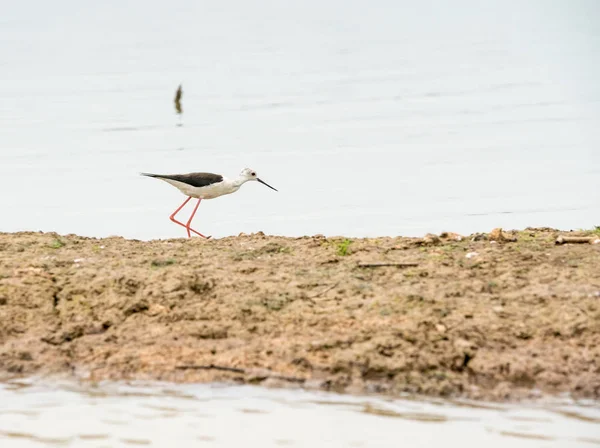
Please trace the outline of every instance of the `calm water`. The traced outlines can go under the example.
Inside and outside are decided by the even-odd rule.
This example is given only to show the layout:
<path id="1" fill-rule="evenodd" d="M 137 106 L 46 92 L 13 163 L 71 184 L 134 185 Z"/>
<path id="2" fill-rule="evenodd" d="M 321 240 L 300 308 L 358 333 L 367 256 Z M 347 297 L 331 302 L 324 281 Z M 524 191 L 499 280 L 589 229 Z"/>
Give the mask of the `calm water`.
<path id="1" fill-rule="evenodd" d="M 114 234 L 143 239 L 184 236 L 185 232 L 166 219 L 184 198 L 173 186 L 137 175 L 139 171 L 175 172 L 214 171 L 234 176 L 247 165 L 280 190 L 278 194 L 258 184 L 247 185 L 234 195 L 203 203 L 197 218 L 197 229 L 217 237 L 260 230 L 275 234 L 417 235 L 429 231 L 452 230 L 462 232 L 544 225 L 575 229 L 600 223 L 600 1 L 399 1 L 306 0 L 301 2 L 228 0 L 216 2 L 185 0 L 167 2 L 152 0 L 99 2 L 26 0 L 3 5 L 0 23 L 0 231 L 41 230 L 99 236 Z M 172 98 L 180 81 L 184 88 L 182 118 L 175 114 Z"/>
<path id="2" fill-rule="evenodd" d="M 355 397 L 302 391 L 272 390 L 250 387 L 231 387 L 157 384 L 135 385 L 108 383 L 93 387 L 64 383 L 59 386 L 31 381 L 0 384 L 0 446 L 5 447 L 72 446 L 79 447 L 154 446 L 261 447 L 360 447 L 369 448 L 459 446 L 466 448 L 495 447 L 527 448 L 532 447 L 591 447 L 600 445 L 600 406 L 566 401 L 543 406 L 474 405 L 464 402 L 394 400 L 375 397 Z"/>
<path id="3" fill-rule="evenodd" d="M 96 236 L 117 235 L 144 239 L 185 235 L 166 218 L 184 198 L 168 184 L 138 176 L 139 171 L 169 172 L 214 171 L 232 176 L 248 165 L 281 191 L 277 194 L 258 184 L 245 185 L 237 194 L 202 203 L 196 222 L 198 230 L 216 237 L 258 231 L 286 235 L 322 234 L 359 236 L 412 235 L 449 230 L 466 233 L 500 227 L 550 226 L 574 228 L 600 225 L 600 1 L 432 0 L 422 2 L 394 0 L 214 1 L 111 0 L 102 2 L 25 0 L 3 3 L 0 30 L 0 231 L 40 230 Z M 342 446 L 347 447 L 430 446 L 460 439 L 461 446 L 562 447 L 599 445 L 598 409 L 564 404 L 553 408 L 469 408 L 440 403 L 340 397 L 299 392 L 199 386 L 103 386 L 98 389 L 38 384 L 12 384 L 0 385 L 0 446 L 121 446 L 151 443 L 168 447 L 175 438 L 194 446 Z M 172 100 L 177 84 L 184 83 L 183 116 L 176 116 Z"/>

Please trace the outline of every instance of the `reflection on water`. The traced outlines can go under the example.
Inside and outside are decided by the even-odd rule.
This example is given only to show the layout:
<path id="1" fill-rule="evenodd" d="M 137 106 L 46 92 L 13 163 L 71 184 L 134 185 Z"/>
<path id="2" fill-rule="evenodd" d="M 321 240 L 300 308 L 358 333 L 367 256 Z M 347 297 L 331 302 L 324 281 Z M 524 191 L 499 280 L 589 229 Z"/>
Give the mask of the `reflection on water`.
<path id="1" fill-rule="evenodd" d="M 431 447 L 459 443 L 463 447 L 557 447 L 600 446 L 600 405 L 588 402 L 576 403 L 565 400 L 550 403 L 524 406 L 419 398 L 403 399 L 369 396 L 350 396 L 300 390 L 273 390 L 249 386 L 179 385 L 156 383 L 104 383 L 93 385 L 66 382 L 54 383 L 31 380 L 22 380 L 0 384 L 0 447 L 74 446 L 78 447 L 151 446 L 274 447 L 285 446 L 308 447 Z"/>

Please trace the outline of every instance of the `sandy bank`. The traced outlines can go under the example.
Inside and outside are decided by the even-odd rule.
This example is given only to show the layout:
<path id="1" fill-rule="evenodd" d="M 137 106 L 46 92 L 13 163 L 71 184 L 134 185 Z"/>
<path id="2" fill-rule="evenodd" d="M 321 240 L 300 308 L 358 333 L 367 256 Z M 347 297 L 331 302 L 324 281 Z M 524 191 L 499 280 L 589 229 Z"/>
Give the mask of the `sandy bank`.
<path id="1" fill-rule="evenodd" d="M 145 242 L 115 238 L 98 239 L 42 233 L 0 233 L 0 375 L 69 374 L 92 379 L 151 379 L 181 382 L 202 381 L 231 381 L 270 385 L 289 384 L 355 392 L 414 393 L 490 399 L 511 399 L 546 393 L 569 392 L 576 396 L 600 398 L 600 244 L 554 244 L 559 232 L 551 229 L 529 229 L 504 235 L 517 237 L 517 242 L 491 241 L 488 235 L 473 235 L 458 241 L 453 234 L 441 239 L 391 238 L 352 239 L 315 237 L 294 238 L 272 237 L 259 234 L 214 240 L 180 239 Z"/>

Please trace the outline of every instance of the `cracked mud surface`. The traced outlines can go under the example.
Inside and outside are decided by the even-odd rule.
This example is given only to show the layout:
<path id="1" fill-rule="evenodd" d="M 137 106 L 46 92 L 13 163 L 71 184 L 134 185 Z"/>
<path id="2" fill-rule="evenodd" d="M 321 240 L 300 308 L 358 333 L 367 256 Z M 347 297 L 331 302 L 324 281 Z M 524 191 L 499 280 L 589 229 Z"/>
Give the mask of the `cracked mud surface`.
<path id="1" fill-rule="evenodd" d="M 257 234 L 213 240 L 179 239 L 144 242 L 115 237 L 99 239 L 49 233 L 0 233 L 0 377 L 63 374 L 89 379 L 148 379 L 180 382 L 229 381 L 278 386 L 295 385 L 350 392 L 408 393 L 504 400 L 567 392 L 577 397 L 600 398 L 600 244 L 553 244 L 560 232 L 550 229 L 528 229 L 505 234 L 518 240 L 491 242 L 489 236 L 432 238 L 384 238 L 352 239 L 315 237 L 287 238 Z M 413 266 L 357 266 L 361 263 L 417 263 Z"/>

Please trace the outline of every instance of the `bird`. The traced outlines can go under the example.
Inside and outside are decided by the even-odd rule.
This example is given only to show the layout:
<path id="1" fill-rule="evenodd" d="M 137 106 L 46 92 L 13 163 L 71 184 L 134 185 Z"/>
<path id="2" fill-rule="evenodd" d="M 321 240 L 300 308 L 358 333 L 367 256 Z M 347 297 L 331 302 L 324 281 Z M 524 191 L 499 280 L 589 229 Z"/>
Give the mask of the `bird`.
<path id="1" fill-rule="evenodd" d="M 256 176 L 257 175 L 255 171 L 249 168 L 244 168 L 240 173 L 237 178 L 229 179 L 219 174 L 199 172 L 184 174 L 167 174 L 139 173 L 143 176 L 155 178 L 162 180 L 178 188 L 188 198 L 168 217 L 171 221 L 186 228 L 188 237 L 191 237 L 192 232 L 197 235 L 206 239 L 210 238 L 195 230 L 190 227 L 195 214 L 200 204 L 203 199 L 213 199 L 218 197 L 236 192 L 245 183 L 251 181 L 256 181 L 276 191 L 279 191 Z M 177 214 L 192 198 L 198 199 L 194 209 L 186 224 L 184 224 L 175 218 Z"/>

